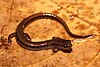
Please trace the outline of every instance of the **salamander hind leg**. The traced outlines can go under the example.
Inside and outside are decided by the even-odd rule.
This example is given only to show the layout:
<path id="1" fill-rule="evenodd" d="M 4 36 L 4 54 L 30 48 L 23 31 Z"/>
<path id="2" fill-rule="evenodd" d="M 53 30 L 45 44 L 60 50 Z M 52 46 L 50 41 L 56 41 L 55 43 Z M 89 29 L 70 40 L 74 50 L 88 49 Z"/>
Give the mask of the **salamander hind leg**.
<path id="1" fill-rule="evenodd" d="M 13 33 L 11 33 L 8 37 L 8 44 L 11 44 L 12 40 L 11 39 L 15 36 L 15 32 Z"/>
<path id="2" fill-rule="evenodd" d="M 31 37 L 26 33 L 24 33 L 24 35 L 27 40 L 31 40 Z"/>

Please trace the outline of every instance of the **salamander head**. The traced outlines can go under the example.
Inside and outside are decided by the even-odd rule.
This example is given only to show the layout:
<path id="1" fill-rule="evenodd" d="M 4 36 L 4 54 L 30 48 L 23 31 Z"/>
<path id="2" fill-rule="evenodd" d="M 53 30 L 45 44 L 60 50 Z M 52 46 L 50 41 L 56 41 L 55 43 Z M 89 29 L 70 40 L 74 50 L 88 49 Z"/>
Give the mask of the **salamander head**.
<path id="1" fill-rule="evenodd" d="M 62 51 L 66 53 L 70 53 L 72 50 L 71 46 L 72 48 L 71 40 L 67 40 L 56 37 L 53 37 L 54 45 L 56 46 L 53 46 L 57 49 Z"/>

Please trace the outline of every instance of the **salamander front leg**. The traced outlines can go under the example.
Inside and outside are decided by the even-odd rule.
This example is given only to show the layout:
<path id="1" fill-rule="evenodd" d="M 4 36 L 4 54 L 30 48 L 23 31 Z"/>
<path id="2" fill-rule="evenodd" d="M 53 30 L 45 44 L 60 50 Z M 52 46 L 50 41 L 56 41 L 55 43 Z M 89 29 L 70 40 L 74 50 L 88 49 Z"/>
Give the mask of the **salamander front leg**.
<path id="1" fill-rule="evenodd" d="M 52 49 L 53 53 L 59 52 L 58 51 L 58 49 L 54 48 Z"/>

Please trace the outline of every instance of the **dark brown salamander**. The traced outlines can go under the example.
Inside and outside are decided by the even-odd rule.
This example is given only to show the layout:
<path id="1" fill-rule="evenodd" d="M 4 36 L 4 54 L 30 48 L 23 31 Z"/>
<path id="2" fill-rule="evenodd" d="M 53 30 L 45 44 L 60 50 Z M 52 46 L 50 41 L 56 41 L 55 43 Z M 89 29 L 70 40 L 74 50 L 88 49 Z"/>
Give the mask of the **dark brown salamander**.
<path id="1" fill-rule="evenodd" d="M 71 40 L 67 40 L 56 37 L 54 37 L 50 40 L 43 41 L 37 42 L 32 42 L 31 39 L 27 33 L 24 33 L 24 29 L 31 23 L 33 23 L 31 22 L 39 19 L 44 19 L 42 18 L 48 19 L 46 18 L 58 21 L 64 28 L 69 35 L 76 38 L 85 38 L 93 35 L 88 35 L 84 36 L 76 35 L 70 32 L 70 31 L 66 23 L 61 18 L 56 15 L 49 13 L 36 13 L 38 14 L 34 14 L 28 17 L 21 21 L 21 22 L 18 26 L 16 30 L 17 31 L 9 35 L 8 40 L 9 43 L 13 42 L 11 40 L 12 37 L 15 37 L 16 39 L 16 40 L 20 46 L 26 49 L 34 51 L 42 50 L 47 49 L 53 49 L 54 52 L 58 52 L 56 51 L 60 50 L 64 52 L 70 53 L 72 50 L 71 46 L 72 48 Z"/>

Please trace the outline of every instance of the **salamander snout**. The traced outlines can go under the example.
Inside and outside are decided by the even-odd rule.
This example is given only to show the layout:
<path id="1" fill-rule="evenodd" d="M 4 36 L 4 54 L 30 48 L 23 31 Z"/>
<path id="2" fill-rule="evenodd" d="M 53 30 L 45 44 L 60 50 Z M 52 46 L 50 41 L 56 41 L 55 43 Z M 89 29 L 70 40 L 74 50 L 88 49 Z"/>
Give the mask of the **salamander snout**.
<path id="1" fill-rule="evenodd" d="M 70 53 L 72 50 L 71 46 L 72 48 L 71 40 L 62 39 L 62 38 L 55 37 L 53 38 L 54 44 L 58 45 L 54 48 L 58 48 L 57 49 L 62 51 L 66 53 Z"/>
<path id="2" fill-rule="evenodd" d="M 64 47 L 72 47 L 71 40 L 66 40 L 66 45 L 65 43 Z"/>

